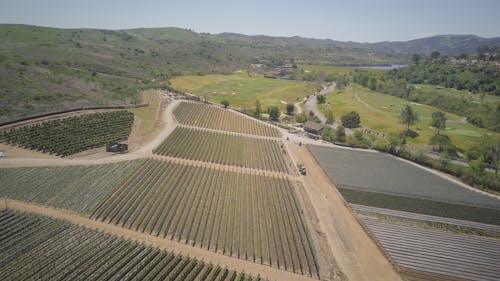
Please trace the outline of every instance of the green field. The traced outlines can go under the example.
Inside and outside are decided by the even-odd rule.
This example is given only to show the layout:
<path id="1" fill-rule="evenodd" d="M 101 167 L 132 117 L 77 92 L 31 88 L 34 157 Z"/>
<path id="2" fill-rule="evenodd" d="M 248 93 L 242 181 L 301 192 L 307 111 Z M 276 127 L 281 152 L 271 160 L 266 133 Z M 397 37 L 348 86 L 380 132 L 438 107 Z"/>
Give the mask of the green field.
<path id="1" fill-rule="evenodd" d="M 466 90 L 459 90 L 452 88 L 448 88 L 427 84 L 413 84 L 414 87 L 421 90 L 426 93 L 438 93 L 442 94 L 451 95 L 464 98 L 469 99 L 476 103 L 493 103 L 500 102 L 500 97 L 492 95 L 484 95 L 482 102 L 481 99 L 482 99 L 481 94 L 471 94 Z"/>
<path id="2" fill-rule="evenodd" d="M 313 245 L 293 183 L 287 177 L 274 177 L 257 174 L 247 174 L 156 160 L 149 160 L 133 174 L 125 178 L 115 192 L 102 202 L 91 217 L 137 231 L 177 241 L 226 255 L 268 265 L 300 274 L 315 276 L 319 275 L 317 259 Z"/>
<path id="3" fill-rule="evenodd" d="M 47 167 L 19 168 L 6 168 L 0 169 L 0 197 L 15 199 L 71 210 L 85 214 L 91 214 L 100 202 L 112 192 L 117 184 L 125 177 L 131 173 L 145 162 L 142 160 L 135 160 L 109 164 L 86 166 Z"/>
<path id="4" fill-rule="evenodd" d="M 7 210 L 1 210 L 0 215 L 0 227 L 1 231 L 0 248 L 2 252 L 0 267 L 0 280 L 7 280 L 213 280 L 233 281 L 238 280 L 261 280 L 260 277 L 253 278 L 247 274 L 237 272 L 193 258 L 126 240 L 120 237 L 114 236 L 43 216 Z"/>
<path id="5" fill-rule="evenodd" d="M 183 102 L 178 105 L 174 111 L 174 115 L 178 122 L 184 125 L 216 130 L 247 134 L 270 137 L 280 137 L 281 135 L 280 131 L 275 127 L 268 124 L 219 107 L 208 105 L 203 103 L 187 102 Z"/>
<path id="6" fill-rule="evenodd" d="M 286 105 L 281 102 L 294 103 L 301 100 L 308 95 L 316 91 L 311 83 L 271 79 L 259 77 L 250 76 L 245 72 L 238 72 L 232 75 L 216 75 L 194 76 L 183 76 L 175 78 L 171 81 L 173 87 L 183 90 L 209 100 L 217 104 L 226 99 L 230 102 L 230 106 L 254 111 L 256 99 L 260 101 L 264 110 L 270 106 L 278 106 L 283 112 Z"/>
<path id="7" fill-rule="evenodd" d="M 101 147 L 114 142 L 127 140 L 132 130 L 132 126 L 134 122 L 134 114 L 128 111 L 123 110 L 117 111 L 89 114 L 42 122 L 0 131 L 0 142 L 35 150 L 46 153 L 54 154 L 62 156 L 68 156 L 86 150 L 94 148 Z"/>
<path id="8" fill-rule="evenodd" d="M 435 129 L 430 126 L 432 112 L 439 110 L 434 107 L 410 102 L 406 100 L 392 96 L 371 91 L 358 85 L 355 85 L 342 92 L 337 91 L 327 96 L 327 100 L 330 104 L 335 116 L 341 116 L 353 110 L 358 112 L 361 117 L 361 125 L 366 128 L 385 133 L 392 132 L 400 132 L 404 130 L 405 126 L 399 123 L 399 116 L 401 111 L 405 105 L 410 105 L 416 110 L 420 119 L 417 125 L 412 127 L 420 136 L 414 139 L 408 139 L 409 142 L 420 145 L 427 145 L 430 139 L 435 133 Z M 451 138 L 452 142 L 460 148 L 466 149 L 473 145 L 480 143 L 486 131 L 466 122 L 464 117 L 449 113 L 445 113 L 447 117 L 446 128 L 442 133 L 447 135 Z M 355 98 L 359 96 L 359 101 Z"/>
<path id="9" fill-rule="evenodd" d="M 288 167 L 284 152 L 285 150 L 280 147 L 280 143 L 274 140 L 253 138 L 219 132 L 213 132 L 183 127 L 180 126 L 175 129 L 160 146 L 153 151 L 156 154 L 207 162 L 251 168 L 287 173 Z"/>

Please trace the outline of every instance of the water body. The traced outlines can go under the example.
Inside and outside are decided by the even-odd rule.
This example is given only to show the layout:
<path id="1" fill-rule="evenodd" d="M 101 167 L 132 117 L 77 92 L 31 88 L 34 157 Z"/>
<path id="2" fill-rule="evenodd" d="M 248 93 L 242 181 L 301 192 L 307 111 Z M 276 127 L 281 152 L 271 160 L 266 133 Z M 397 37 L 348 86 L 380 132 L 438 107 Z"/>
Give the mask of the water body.
<path id="1" fill-rule="evenodd" d="M 364 66 L 360 66 L 357 68 L 370 69 L 389 70 L 401 68 L 408 66 L 405 64 L 395 64 L 393 65 L 384 65 Z"/>

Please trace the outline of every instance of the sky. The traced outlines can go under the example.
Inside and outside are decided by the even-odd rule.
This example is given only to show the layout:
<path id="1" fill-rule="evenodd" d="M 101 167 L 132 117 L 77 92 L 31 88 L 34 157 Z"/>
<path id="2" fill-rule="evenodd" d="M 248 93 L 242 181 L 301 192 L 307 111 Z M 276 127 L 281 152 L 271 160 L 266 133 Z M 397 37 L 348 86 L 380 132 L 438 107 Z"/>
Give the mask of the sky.
<path id="1" fill-rule="evenodd" d="M 120 0 L 0 0 L 0 23 L 15 23 L 67 28 L 87 28 L 124 29 L 142 27 L 175 27 L 188 28 L 198 32 L 218 33 L 231 32 L 250 35 L 299 36 L 312 38 L 362 42 L 403 41 L 440 34 L 473 34 L 485 37 L 500 37 L 500 0 L 325 0 L 244 0 L 207 0 L 203 1 L 185 0 L 176 1 L 166 0 Z"/>

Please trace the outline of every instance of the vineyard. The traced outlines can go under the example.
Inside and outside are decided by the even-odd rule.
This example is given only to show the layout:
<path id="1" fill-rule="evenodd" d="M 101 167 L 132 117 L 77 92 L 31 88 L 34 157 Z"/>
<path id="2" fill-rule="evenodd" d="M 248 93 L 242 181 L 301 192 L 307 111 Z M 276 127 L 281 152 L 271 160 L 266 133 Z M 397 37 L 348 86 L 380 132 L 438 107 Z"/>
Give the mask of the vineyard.
<path id="1" fill-rule="evenodd" d="M 170 162 L 150 159 L 126 179 L 121 184 L 97 209 L 91 218 L 97 219 L 134 230 L 170 239 L 234 257 L 273 266 L 305 275 L 318 276 L 317 259 L 307 227 L 292 183 L 285 177 L 271 177 L 254 174 L 243 174 L 209 168 L 175 164 Z"/>
<path id="2" fill-rule="evenodd" d="M 0 142 L 18 146 L 46 153 L 54 154 L 62 156 L 68 156 L 86 150 L 102 146 L 114 142 L 128 139 L 131 131 L 134 120 L 133 113 L 126 111 L 113 111 L 115 112 L 97 113 L 84 115 L 55 120 L 48 121 L 0 131 Z"/>
<path id="3" fill-rule="evenodd" d="M 285 150 L 281 148 L 277 141 L 266 139 L 258 139 L 235 135 L 231 135 L 220 132 L 212 132 L 182 127 L 177 127 L 159 147 L 153 153 L 169 156 L 229 165 L 234 165 L 251 168 L 287 173 L 287 163 L 284 154 Z"/>
<path id="4" fill-rule="evenodd" d="M 0 197 L 4 197 L 47 205 L 59 208 L 68 209 L 90 215 L 101 201 L 109 195 L 120 181 L 129 174 L 140 166 L 145 160 L 131 161 L 91 166 L 40 167 L 38 168 L 8 168 L 0 169 Z"/>
<path id="5" fill-rule="evenodd" d="M 278 129 L 266 124 L 241 115 L 228 110 L 206 104 L 189 102 L 181 102 L 174 111 L 174 115 L 178 122 L 185 125 L 225 131 L 271 137 L 280 137 L 281 135 Z"/>
<path id="6" fill-rule="evenodd" d="M 17 212 L 8 210 L 0 211 L 0 250 L 2 254 L 0 258 L 0 280 L 7 280 L 232 280 L 261 280 L 260 277 L 254 278 L 244 273 L 240 273 L 167 251 L 146 246 L 117 237 L 45 217 Z"/>

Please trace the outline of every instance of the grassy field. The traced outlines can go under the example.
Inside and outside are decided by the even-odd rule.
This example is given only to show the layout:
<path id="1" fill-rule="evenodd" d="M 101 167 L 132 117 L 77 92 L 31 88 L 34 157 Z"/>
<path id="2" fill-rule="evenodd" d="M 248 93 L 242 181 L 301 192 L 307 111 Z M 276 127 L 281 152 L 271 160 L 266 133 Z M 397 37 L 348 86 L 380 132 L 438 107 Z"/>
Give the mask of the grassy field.
<path id="1" fill-rule="evenodd" d="M 434 85 L 424 84 L 412 84 L 415 88 L 427 93 L 443 93 L 447 95 L 451 95 L 465 98 L 473 100 L 476 103 L 493 103 L 500 102 L 500 97 L 492 95 L 485 95 L 482 101 L 481 100 L 482 98 L 480 94 L 471 94 L 466 90 L 459 90 L 452 88 L 438 87 Z"/>
<path id="2" fill-rule="evenodd" d="M 7 210 L 1 210 L 0 215 L 0 227 L 1 231 L 0 248 L 2 252 L 0 267 L 0 279 L 5 280 L 196 280 L 249 280 L 260 280 L 259 276 L 254 279 L 246 274 L 237 272 L 193 258 L 126 240 L 120 237 L 114 236 L 46 217 Z"/>
<path id="3" fill-rule="evenodd" d="M 188 244 L 230 256 L 272 266 L 304 275 L 317 276 L 318 272 L 317 260 L 308 229 L 304 220 L 302 211 L 292 183 L 287 178 L 263 176 L 256 174 L 244 174 L 208 168 L 177 164 L 165 161 L 149 160 L 132 175 L 126 178 L 113 194 L 103 201 L 91 217 L 97 219 L 124 227 Z"/>
<path id="4" fill-rule="evenodd" d="M 281 135 L 280 131 L 274 127 L 266 124 L 225 109 L 201 103 L 183 102 L 174 110 L 174 115 L 178 122 L 184 125 L 192 126 L 223 131 L 248 134 L 271 137 L 280 137 Z"/>
<path id="5" fill-rule="evenodd" d="M 183 127 L 177 127 L 158 148 L 153 151 L 156 154 L 164 155 L 195 160 L 228 165 L 233 165 L 251 168 L 288 173 L 288 167 L 284 152 L 284 150 L 280 147 L 280 143 L 274 140 L 264 139 L 259 139 L 216 132 L 209 132 L 201 130 Z"/>
<path id="6" fill-rule="evenodd" d="M 174 78 L 171 82 L 173 87 L 180 89 L 199 96 L 208 98 L 212 102 L 218 103 L 222 100 L 226 99 L 230 102 L 230 106 L 254 111 L 256 99 L 260 101 L 264 110 L 270 106 L 278 106 L 283 112 L 286 105 L 281 102 L 294 103 L 301 100 L 308 95 L 316 91 L 313 85 L 305 82 L 298 82 L 294 81 L 270 79 L 258 77 L 250 76 L 245 72 L 238 72 L 232 75 L 183 76 Z"/>
<path id="7" fill-rule="evenodd" d="M 435 129 L 430 126 L 432 112 L 439 110 L 430 106 L 410 102 L 403 99 L 371 91 L 358 85 L 355 85 L 342 92 L 335 92 L 327 96 L 327 100 L 331 105 L 335 116 L 339 117 L 353 110 L 358 112 L 361 117 L 361 126 L 383 133 L 394 132 L 399 133 L 405 129 L 404 125 L 399 123 L 399 116 L 401 111 L 405 105 L 410 105 L 416 110 L 420 119 L 417 125 L 412 127 L 420 136 L 414 139 L 408 139 L 409 142 L 420 145 L 427 145 L 430 139 L 435 133 Z M 447 117 L 446 128 L 442 133 L 448 135 L 454 144 L 461 148 L 466 149 L 473 145 L 480 143 L 486 131 L 466 122 L 464 117 L 449 113 L 445 113 Z"/>
<path id="8" fill-rule="evenodd" d="M 360 70 L 365 71 L 372 73 L 376 73 L 381 74 L 385 72 L 385 70 L 373 69 L 361 69 L 356 67 L 346 66 L 340 66 L 320 65 L 299 65 L 298 67 L 298 71 L 300 72 L 304 71 L 304 73 L 311 72 L 316 72 L 318 73 L 322 72 L 326 74 L 327 75 L 332 75 L 336 77 L 339 75 L 348 74 L 353 74 L 356 70 Z"/>

